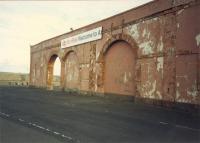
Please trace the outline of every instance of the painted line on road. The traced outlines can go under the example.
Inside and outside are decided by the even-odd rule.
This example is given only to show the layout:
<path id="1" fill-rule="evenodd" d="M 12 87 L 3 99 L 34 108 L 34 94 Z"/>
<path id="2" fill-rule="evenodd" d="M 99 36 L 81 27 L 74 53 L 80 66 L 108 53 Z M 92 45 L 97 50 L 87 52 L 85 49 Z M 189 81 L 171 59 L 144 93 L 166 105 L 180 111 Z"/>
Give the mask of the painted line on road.
<path id="1" fill-rule="evenodd" d="M 10 115 L 2 112 L 0 112 L 1 115 L 8 117 L 10 117 Z"/>
<path id="2" fill-rule="evenodd" d="M 170 123 L 164 122 L 158 122 L 161 124 L 166 125 Z"/>
<path id="3" fill-rule="evenodd" d="M 49 129 L 35 123 L 33 123 L 29 122 L 28 125 L 30 125 L 36 128 L 38 128 L 42 130 L 44 130 L 55 135 L 59 136 L 63 138 L 65 138 L 69 140 L 73 140 L 74 139 L 70 137 L 60 133 L 56 131 L 53 131 Z"/>
<path id="4" fill-rule="evenodd" d="M 36 127 L 41 129 L 46 130 L 44 127 L 37 125 L 36 126 Z"/>
<path id="5" fill-rule="evenodd" d="M 50 129 L 47 128 L 44 130 L 48 131 L 52 131 Z"/>
<path id="6" fill-rule="evenodd" d="M 186 126 L 181 125 L 177 125 L 174 127 L 181 128 L 191 130 L 196 131 L 200 131 L 200 129 L 191 128 Z"/>
<path id="7" fill-rule="evenodd" d="M 196 131 L 200 131 L 200 129 L 191 128 L 186 126 L 181 125 L 177 125 L 169 124 L 170 123 L 160 121 L 159 124 L 166 125 L 171 125 L 177 127 L 175 128 L 179 128 L 186 129 Z"/>
<path id="8" fill-rule="evenodd" d="M 38 124 L 26 121 L 24 119 L 18 118 L 17 119 L 13 117 L 12 118 L 20 122 L 26 123 L 25 124 L 39 129 L 44 130 L 47 132 L 48 132 L 57 136 L 59 136 L 66 139 L 71 140 L 73 140 L 73 138 L 65 135 L 56 131 L 53 131 L 49 129 L 39 125 Z M 0 116 L 1 115 L 8 118 L 11 117 L 10 115 L 2 112 L 0 112 Z"/>
<path id="9" fill-rule="evenodd" d="M 53 133 L 57 135 L 61 134 L 55 131 Z"/>
<path id="10" fill-rule="evenodd" d="M 18 119 L 20 122 L 24 122 L 24 120 L 20 118 Z"/>
<path id="11" fill-rule="evenodd" d="M 66 138 L 70 140 L 74 140 L 70 137 L 68 136 L 65 136 L 64 134 L 60 135 L 64 138 Z"/>

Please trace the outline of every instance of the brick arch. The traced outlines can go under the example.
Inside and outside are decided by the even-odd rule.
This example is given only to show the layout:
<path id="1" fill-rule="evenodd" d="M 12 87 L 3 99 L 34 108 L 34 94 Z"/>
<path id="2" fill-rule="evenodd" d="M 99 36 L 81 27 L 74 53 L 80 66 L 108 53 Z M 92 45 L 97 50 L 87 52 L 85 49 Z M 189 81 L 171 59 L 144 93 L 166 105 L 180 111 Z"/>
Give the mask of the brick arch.
<path id="1" fill-rule="evenodd" d="M 133 66 L 131 67 L 136 67 L 132 65 L 136 65 L 137 55 L 137 51 L 138 47 L 135 41 L 130 35 L 122 34 L 116 34 L 118 35 L 113 35 L 113 37 L 111 39 L 107 40 L 103 47 L 102 51 L 101 51 L 99 59 L 98 59 L 101 64 L 102 62 L 103 67 L 102 67 L 104 72 L 102 74 L 102 82 L 104 83 L 102 89 L 103 87 L 104 92 L 106 92 L 106 87 L 108 87 L 104 84 L 107 83 L 106 80 L 107 79 L 106 76 L 105 69 L 107 69 L 108 67 L 106 68 L 106 56 L 108 52 L 110 49 L 111 48 L 117 44 L 118 46 L 118 43 L 127 43 L 125 44 L 129 45 L 129 50 L 133 51 L 134 59 L 133 58 L 134 64 L 130 64 Z M 132 90 L 135 95 L 136 87 L 136 82 L 134 82 L 133 85 L 133 90 Z M 134 71 L 132 74 L 132 78 L 134 79 L 135 73 L 135 68 Z M 122 92 L 118 94 L 123 94 L 123 92 Z M 131 53 L 133 52 L 128 52 Z"/>
<path id="2" fill-rule="evenodd" d="M 52 56 L 56 55 L 59 59 L 61 61 L 62 61 L 62 57 L 60 56 L 59 51 L 54 51 L 50 52 L 46 58 L 46 61 L 47 63 L 51 60 Z"/>
<path id="3" fill-rule="evenodd" d="M 66 59 L 69 54 L 73 52 L 76 54 L 78 61 L 79 63 L 79 58 L 76 51 L 74 50 L 70 50 L 66 52 L 62 58 L 61 58 L 64 63 Z"/>
<path id="4" fill-rule="evenodd" d="M 108 39 L 104 45 L 99 57 L 98 60 L 99 61 L 103 60 L 103 58 L 106 53 L 112 45 L 113 44 L 118 41 L 124 41 L 128 43 L 131 47 L 135 49 L 135 47 L 137 52 L 138 47 L 136 42 L 135 41 L 130 35 L 124 34 L 115 34 L 117 35 L 113 35 L 112 38 Z"/>
<path id="5" fill-rule="evenodd" d="M 74 50 L 70 50 L 66 52 L 62 59 L 63 63 L 62 62 L 62 67 L 63 83 L 63 89 L 79 89 L 80 80 L 79 65 L 79 58 L 76 51 Z M 70 63 L 71 61 L 71 64 L 67 64 L 67 62 L 66 64 L 67 60 L 69 60 Z"/>
<path id="6" fill-rule="evenodd" d="M 54 64 L 56 59 L 59 58 L 60 62 L 61 63 L 62 63 L 62 59 L 59 57 L 58 52 L 51 52 L 48 57 L 47 60 L 47 64 L 45 65 L 47 65 L 46 69 L 47 67 L 46 73 L 47 71 L 46 78 L 47 89 L 52 90 L 53 88 L 53 78 L 54 74 L 53 76 Z"/>

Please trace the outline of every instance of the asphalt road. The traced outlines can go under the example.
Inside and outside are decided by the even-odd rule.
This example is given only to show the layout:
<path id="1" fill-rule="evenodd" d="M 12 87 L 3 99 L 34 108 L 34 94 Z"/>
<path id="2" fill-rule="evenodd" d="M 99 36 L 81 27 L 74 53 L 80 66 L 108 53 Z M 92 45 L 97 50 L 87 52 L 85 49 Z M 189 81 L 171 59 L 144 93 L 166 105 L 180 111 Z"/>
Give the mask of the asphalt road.
<path id="1" fill-rule="evenodd" d="M 193 142 L 195 143 L 200 142 L 200 120 L 199 116 L 167 109 L 155 107 L 147 105 L 135 104 L 131 101 L 127 100 L 120 100 L 117 98 L 110 98 L 91 96 L 83 96 L 55 91 L 48 91 L 41 89 L 35 89 L 16 87 L 0 87 L 0 143 L 7 143 L 15 142 L 26 143 L 58 143 L 63 142 L 68 143 L 72 142 L 77 143 L 126 143 L 143 142 L 147 143 L 174 142 L 178 142 L 182 143 L 187 142 Z"/>
<path id="2" fill-rule="evenodd" d="M 31 128 L 26 127 L 22 125 L 20 125 L 16 123 L 11 122 L 11 121 L 0 118 L 0 142 L 3 143 L 62 143 L 62 142 L 53 137 L 43 133 L 37 131 Z"/>

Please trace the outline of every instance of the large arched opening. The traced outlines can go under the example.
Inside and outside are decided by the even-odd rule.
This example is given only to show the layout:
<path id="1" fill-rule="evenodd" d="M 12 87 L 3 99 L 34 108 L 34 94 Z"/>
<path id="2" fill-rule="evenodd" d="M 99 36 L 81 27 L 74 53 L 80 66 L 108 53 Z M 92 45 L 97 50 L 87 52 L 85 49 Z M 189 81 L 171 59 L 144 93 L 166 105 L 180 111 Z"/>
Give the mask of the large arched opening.
<path id="1" fill-rule="evenodd" d="M 65 67 L 64 72 L 65 72 L 64 87 L 66 89 L 79 89 L 80 84 L 79 69 L 79 65 L 78 58 L 75 52 L 73 51 L 71 51 L 67 53 L 64 59 L 65 66 L 63 67 Z"/>
<path id="2" fill-rule="evenodd" d="M 104 92 L 107 93 L 125 95 L 135 95 L 136 90 L 135 75 L 135 67 L 136 63 L 137 49 L 124 40 L 117 40 L 110 43 L 110 44 L 104 53 L 104 70 L 105 68 L 104 76 Z"/>
<path id="3" fill-rule="evenodd" d="M 61 84 L 60 83 L 61 66 L 61 63 L 59 58 L 58 55 L 55 54 L 51 56 L 48 62 L 47 73 L 47 89 L 51 90 L 55 89 L 59 89 Z"/>

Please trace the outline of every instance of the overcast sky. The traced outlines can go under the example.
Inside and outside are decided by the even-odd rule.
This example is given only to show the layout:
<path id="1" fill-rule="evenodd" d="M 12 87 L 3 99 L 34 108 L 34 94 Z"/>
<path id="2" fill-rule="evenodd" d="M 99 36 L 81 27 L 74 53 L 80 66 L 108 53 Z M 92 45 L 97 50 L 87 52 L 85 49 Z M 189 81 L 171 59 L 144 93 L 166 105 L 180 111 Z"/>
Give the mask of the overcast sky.
<path id="1" fill-rule="evenodd" d="M 75 29 L 111 16 L 122 12 L 140 5 L 148 2 L 151 0 L 114 0 L 110 1 L 49 1 L 0 1 L 0 48 L 1 52 L 0 61 L 0 71 L 11 72 L 29 73 L 30 57 L 30 46 L 46 39 L 68 32 L 71 26 Z M 58 74 L 59 69 L 55 71 Z"/>

